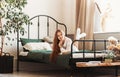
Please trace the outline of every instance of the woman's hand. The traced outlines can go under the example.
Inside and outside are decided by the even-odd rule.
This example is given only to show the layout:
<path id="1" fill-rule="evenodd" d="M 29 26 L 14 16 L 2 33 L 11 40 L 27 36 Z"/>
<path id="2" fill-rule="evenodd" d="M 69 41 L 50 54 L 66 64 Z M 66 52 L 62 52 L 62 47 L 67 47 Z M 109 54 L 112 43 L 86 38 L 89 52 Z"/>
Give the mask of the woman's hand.
<path id="1" fill-rule="evenodd" d="M 58 45 L 59 45 L 60 48 L 63 47 L 63 41 L 61 40 Z"/>
<path id="2" fill-rule="evenodd" d="M 71 52 L 66 50 L 64 51 L 63 51 L 59 54 L 62 55 L 69 54 Z"/>

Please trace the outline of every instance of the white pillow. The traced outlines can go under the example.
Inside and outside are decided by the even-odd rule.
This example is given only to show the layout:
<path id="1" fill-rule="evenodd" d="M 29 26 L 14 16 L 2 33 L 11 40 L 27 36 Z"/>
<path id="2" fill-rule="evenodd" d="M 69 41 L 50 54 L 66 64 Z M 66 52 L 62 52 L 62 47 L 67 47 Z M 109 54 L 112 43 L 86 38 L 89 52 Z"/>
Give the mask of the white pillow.
<path id="1" fill-rule="evenodd" d="M 28 43 L 23 46 L 26 50 L 52 50 L 52 49 L 49 43 L 45 42 L 30 42 L 32 43 Z"/>
<path id="2" fill-rule="evenodd" d="M 45 36 L 43 39 L 44 41 L 49 43 L 53 43 L 53 37 L 49 36 Z"/>

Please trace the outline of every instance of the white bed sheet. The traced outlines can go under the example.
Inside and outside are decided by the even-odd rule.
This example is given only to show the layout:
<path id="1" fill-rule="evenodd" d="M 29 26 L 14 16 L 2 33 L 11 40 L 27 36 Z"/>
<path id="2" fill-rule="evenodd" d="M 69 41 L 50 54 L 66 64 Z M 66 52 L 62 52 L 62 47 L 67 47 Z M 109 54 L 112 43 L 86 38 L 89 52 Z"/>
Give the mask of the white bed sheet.
<path id="1" fill-rule="evenodd" d="M 19 55 L 22 56 L 27 56 L 29 52 L 20 51 Z"/>
<path id="2" fill-rule="evenodd" d="M 84 54 L 84 57 L 87 58 L 94 58 L 94 53 L 75 53 L 73 54 L 73 58 L 83 58 L 83 54 Z M 104 56 L 108 54 L 103 53 L 95 53 L 95 56 L 98 57 L 106 57 Z"/>
<path id="3" fill-rule="evenodd" d="M 85 56 L 84 57 L 87 58 L 94 58 L 94 53 L 79 53 L 73 53 L 73 58 L 83 58 L 83 55 L 84 54 Z M 104 57 L 108 54 L 104 53 L 95 53 L 95 56 L 98 57 Z M 19 55 L 22 56 L 27 56 L 29 52 L 27 52 L 21 51 Z"/>

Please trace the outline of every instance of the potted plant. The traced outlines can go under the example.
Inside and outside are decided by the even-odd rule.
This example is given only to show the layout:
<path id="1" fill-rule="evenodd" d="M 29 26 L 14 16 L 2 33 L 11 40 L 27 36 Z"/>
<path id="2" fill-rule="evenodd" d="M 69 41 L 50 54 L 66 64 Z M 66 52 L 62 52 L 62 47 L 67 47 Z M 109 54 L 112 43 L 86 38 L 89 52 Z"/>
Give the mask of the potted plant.
<path id="1" fill-rule="evenodd" d="M 29 16 L 23 12 L 23 9 L 27 3 L 27 0 L 0 0 L 0 30 L 1 30 L 0 32 L 2 36 L 2 40 L 1 45 L 2 43 L 1 48 L 0 55 L 2 54 L 3 50 L 4 36 L 4 35 L 8 35 L 12 33 L 16 33 L 19 29 L 19 33 L 23 35 L 24 35 L 25 31 L 23 25 L 27 25 L 31 24 L 29 20 Z M 11 41 L 11 37 L 7 37 L 9 41 L 10 39 Z M 4 23 L 1 21 L 4 20 Z M 13 38 L 12 40 L 14 40 Z"/>
<path id="2" fill-rule="evenodd" d="M 113 61 L 113 60 L 116 56 L 115 57 L 114 51 L 110 50 L 107 50 L 105 58 L 105 62 L 109 63 Z"/>

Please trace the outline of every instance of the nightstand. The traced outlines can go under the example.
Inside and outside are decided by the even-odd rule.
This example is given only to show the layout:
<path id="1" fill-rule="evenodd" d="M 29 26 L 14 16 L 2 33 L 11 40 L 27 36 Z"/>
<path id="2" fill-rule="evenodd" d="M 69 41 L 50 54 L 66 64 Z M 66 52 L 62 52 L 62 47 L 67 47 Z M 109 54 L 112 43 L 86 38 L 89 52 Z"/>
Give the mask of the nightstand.
<path id="1" fill-rule="evenodd" d="M 4 56 L 0 56 L 0 73 L 12 73 L 13 71 L 13 56 L 7 55 L 2 55 Z"/>

